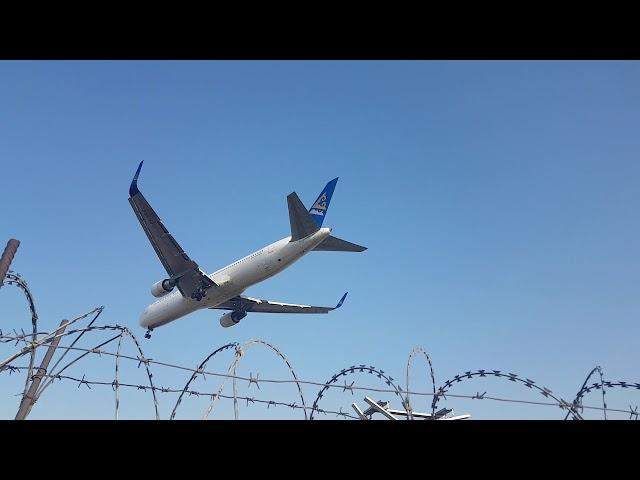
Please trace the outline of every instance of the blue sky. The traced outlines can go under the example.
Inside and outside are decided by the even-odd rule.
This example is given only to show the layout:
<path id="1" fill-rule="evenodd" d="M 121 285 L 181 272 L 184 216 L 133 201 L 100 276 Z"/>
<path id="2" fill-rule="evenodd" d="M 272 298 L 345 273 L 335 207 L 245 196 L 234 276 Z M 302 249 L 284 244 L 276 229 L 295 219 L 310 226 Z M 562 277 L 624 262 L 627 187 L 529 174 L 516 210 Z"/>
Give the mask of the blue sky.
<path id="1" fill-rule="evenodd" d="M 217 346 L 260 337 L 283 350 L 301 378 L 324 381 L 344 367 L 365 362 L 403 380 L 409 351 L 420 344 L 432 355 L 438 384 L 458 373 L 477 368 L 506 370 L 531 378 L 570 400 L 594 365 L 602 365 L 607 379 L 637 381 L 640 298 L 640 221 L 636 212 L 640 198 L 640 64 L 636 62 L 422 62 L 309 61 L 255 62 L 68 62 L 0 62 L 0 144 L 3 208 L 0 242 L 15 237 L 22 242 L 12 267 L 26 278 L 36 299 L 42 327 L 47 329 L 101 304 L 106 306 L 101 322 L 126 325 L 142 338 L 137 318 L 151 299 L 148 288 L 165 274 L 127 202 L 129 183 L 140 159 L 145 162 L 138 185 L 183 248 L 209 273 L 289 233 L 286 195 L 295 190 L 308 205 L 328 180 L 340 176 L 325 224 L 339 237 L 370 247 L 362 254 L 319 252 L 308 255 L 284 273 L 245 292 L 253 297 L 332 306 L 347 289 L 350 294 L 343 308 L 326 316 L 252 314 L 230 330 L 219 327 L 219 312 L 201 311 L 159 329 L 142 346 L 149 357 L 194 367 Z M 79 389 L 75 384 L 54 385 L 31 413 L 32 418 L 112 418 L 113 394 L 110 388 Z M 454 399 L 441 403 L 478 418 L 559 418 L 560 409 Z M 0 288 L 1 329 L 29 327 L 24 299 L 15 287 Z M 274 355 L 256 349 L 247 354 L 238 373 L 285 379 L 289 372 Z M 538 400 L 534 393 L 497 380 L 474 380 L 456 387 L 451 393 L 471 394 L 486 391 L 497 396 Z M 22 381 L 1 373 L 0 409 L 3 419 L 14 416 Z M 150 395 L 134 391 L 123 395 L 122 418 L 152 418 Z M 96 359 L 74 367 L 73 373 L 113 380 L 113 361 Z M 295 400 L 295 387 L 239 386 L 239 392 L 289 401 Z M 241 418 L 301 418 L 300 412 L 241 405 Z M 347 410 L 364 395 L 331 392 L 320 407 Z M 182 386 L 189 376 L 156 368 L 153 378 L 165 386 Z M 185 399 L 179 418 L 201 418 L 207 404 L 201 399 Z M 636 391 L 608 392 L 609 407 L 640 403 Z M 426 364 L 417 362 L 411 382 L 413 389 L 429 392 Z M 160 396 L 161 417 L 168 418 L 176 396 Z M 221 401 L 214 418 L 231 418 L 231 402 Z M 369 375 L 359 373 L 348 380 L 380 387 Z M 231 354 L 209 365 L 212 370 L 226 371 Z M 141 372 L 131 363 L 123 376 L 142 381 Z M 199 380 L 196 387 L 209 392 L 219 384 Z M 318 388 L 305 386 L 305 398 L 311 404 Z M 1 356 L 12 354 L 12 346 L 2 345 Z M 595 393 L 584 404 L 599 405 Z M 414 408 L 428 409 L 426 398 Z"/>

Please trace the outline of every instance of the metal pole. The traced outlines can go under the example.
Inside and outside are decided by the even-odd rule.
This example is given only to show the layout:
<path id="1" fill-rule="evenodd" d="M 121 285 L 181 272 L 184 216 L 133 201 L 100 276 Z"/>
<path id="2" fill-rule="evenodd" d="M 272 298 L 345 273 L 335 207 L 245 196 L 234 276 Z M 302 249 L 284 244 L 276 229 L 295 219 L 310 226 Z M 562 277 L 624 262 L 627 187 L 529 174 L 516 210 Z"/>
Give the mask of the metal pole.
<path id="1" fill-rule="evenodd" d="M 3 285 L 4 279 L 14 257 L 20 242 L 15 239 L 10 239 L 8 242 L 2 255 L 0 258 L 0 287 Z"/>
<path id="2" fill-rule="evenodd" d="M 61 337 L 56 335 L 62 334 L 69 321 L 65 319 L 61 323 L 52 342 L 49 347 L 40 367 L 35 375 L 27 393 L 23 398 L 20 405 L 19 410 L 15 418 L 17 420 L 24 420 L 37 400 L 36 392 L 42 380 L 43 376 L 47 373 L 47 369 L 51 359 L 60 341 Z"/>

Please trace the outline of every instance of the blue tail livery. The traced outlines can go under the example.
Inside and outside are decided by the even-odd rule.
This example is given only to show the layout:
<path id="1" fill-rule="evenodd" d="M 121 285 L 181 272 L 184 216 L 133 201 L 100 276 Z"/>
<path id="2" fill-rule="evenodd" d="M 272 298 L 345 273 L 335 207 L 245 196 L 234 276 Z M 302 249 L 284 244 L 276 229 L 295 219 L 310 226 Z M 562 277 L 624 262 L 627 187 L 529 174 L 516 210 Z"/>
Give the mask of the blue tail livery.
<path id="1" fill-rule="evenodd" d="M 330 181 L 324 188 L 317 199 L 313 204 L 309 211 L 311 217 L 317 225 L 319 227 L 321 227 L 330 203 L 331 198 L 338 180 L 338 176 L 336 178 Z"/>

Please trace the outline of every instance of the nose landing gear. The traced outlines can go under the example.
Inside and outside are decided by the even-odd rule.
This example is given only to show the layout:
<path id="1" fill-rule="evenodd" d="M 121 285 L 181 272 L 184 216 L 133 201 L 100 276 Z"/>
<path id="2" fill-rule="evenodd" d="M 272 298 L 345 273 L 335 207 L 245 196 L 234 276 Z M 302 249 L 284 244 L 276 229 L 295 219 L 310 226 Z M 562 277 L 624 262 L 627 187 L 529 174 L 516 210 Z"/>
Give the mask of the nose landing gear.
<path id="1" fill-rule="evenodd" d="M 150 339 L 151 337 L 151 333 L 153 330 L 153 328 L 148 328 L 148 329 L 144 336 L 146 339 Z"/>

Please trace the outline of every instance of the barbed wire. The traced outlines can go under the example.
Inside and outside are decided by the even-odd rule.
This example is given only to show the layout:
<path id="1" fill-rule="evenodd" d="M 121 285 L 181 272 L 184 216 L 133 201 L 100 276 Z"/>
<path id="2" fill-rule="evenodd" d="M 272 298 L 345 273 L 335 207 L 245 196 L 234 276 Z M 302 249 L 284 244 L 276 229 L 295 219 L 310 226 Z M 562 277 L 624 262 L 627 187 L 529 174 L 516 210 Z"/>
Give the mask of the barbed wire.
<path id="1" fill-rule="evenodd" d="M 554 396 L 550 389 L 543 387 L 538 387 L 532 380 L 520 378 L 517 374 L 509 373 L 502 373 L 498 370 L 480 370 L 459 375 L 448 381 L 435 393 L 403 390 L 394 384 L 392 377 L 387 377 L 382 370 L 378 370 L 374 367 L 362 364 L 358 366 L 352 366 L 337 373 L 326 383 L 296 379 L 276 379 L 262 378 L 259 382 L 270 383 L 292 383 L 314 385 L 323 387 L 315 401 L 310 418 L 313 418 L 313 412 L 319 410 L 318 403 L 328 388 L 337 388 L 346 391 L 358 390 L 383 393 L 394 393 L 403 399 L 403 394 L 410 394 L 424 396 L 433 396 L 435 400 L 444 397 L 475 399 L 484 399 L 541 405 L 557 406 L 561 408 L 570 408 L 571 404 Z M 446 392 L 453 383 L 461 382 L 463 378 L 490 376 L 501 377 L 511 381 L 518 382 L 537 390 L 544 396 L 556 400 L 556 402 L 541 402 L 474 395 L 454 395 Z M 106 351 L 98 348 L 88 348 L 59 346 L 58 348 L 81 351 L 87 354 L 105 355 L 123 358 L 143 364 L 156 364 L 172 368 L 190 371 L 195 374 L 209 375 L 245 381 L 249 384 L 258 382 L 256 378 L 191 368 L 158 361 L 140 356 L 135 357 Z M 359 372 L 367 372 L 385 380 L 393 389 L 387 389 L 349 385 L 342 386 L 334 384 L 340 376 Z M 81 329 L 77 329 L 58 335 L 63 336 L 72 335 L 80 331 L 117 330 L 129 331 L 125 327 L 105 325 Z M 640 389 L 640 383 L 624 382 L 620 381 L 614 384 L 626 388 L 633 388 Z M 22 336 L 6 336 L 0 336 L 0 341 L 11 341 L 20 340 Z M 605 408 L 580 406 L 583 408 L 603 410 Z M 634 410 L 618 410 L 620 412 L 634 414 Z M 587 392 L 596 387 L 592 386 L 585 390 Z M 219 391 L 217 397 L 222 398 Z M 152 391 L 158 390 L 151 386 Z M 606 382 L 607 387 L 612 382 Z M 114 341 L 117 336 L 109 340 Z"/>
<path id="2" fill-rule="evenodd" d="M 401 389 L 396 386 L 393 382 L 393 378 L 385 374 L 384 371 L 377 369 L 373 366 L 368 366 L 364 364 L 357 366 L 351 366 L 340 371 L 332 376 L 330 380 L 322 386 L 313 404 L 311 414 L 309 418 L 312 421 L 315 410 L 318 410 L 318 402 L 322 399 L 324 394 L 340 377 L 359 372 L 359 373 L 366 372 L 370 374 L 375 374 L 377 378 L 384 380 L 385 383 L 394 388 L 390 392 L 396 394 L 400 399 L 402 404 L 405 405 L 405 398 L 403 397 Z M 342 387 L 344 392 L 348 390 L 352 392 L 357 388 L 362 390 L 377 391 L 374 389 L 370 389 L 359 387 L 354 387 L 353 385 L 347 386 L 345 380 L 345 385 Z"/>
<path id="3" fill-rule="evenodd" d="M 283 353 L 279 349 L 268 342 L 258 339 L 250 340 L 240 347 L 236 347 L 236 355 L 228 371 L 233 371 L 234 374 L 229 376 L 234 379 L 234 397 L 236 394 L 235 381 L 238 377 L 235 375 L 235 371 L 241 359 L 246 351 L 251 347 L 255 345 L 261 345 L 272 351 L 284 361 L 293 377 L 293 383 L 296 383 L 304 411 L 305 419 L 307 419 L 305 400 L 300 385 L 300 383 L 289 361 Z M 215 398 L 213 398 L 205 414 L 204 419 L 207 419 L 213 408 Z M 254 382 L 257 386 L 259 382 L 250 375 L 248 380 L 250 385 Z M 238 417 L 237 409 L 235 406 L 238 402 L 234 402 L 234 413 L 236 420 Z M 220 393 L 224 386 L 224 381 L 220 388 Z"/>
<path id="4" fill-rule="evenodd" d="M 234 400 L 244 400 L 248 403 L 258 403 L 265 404 L 269 406 L 283 406 L 295 409 L 305 410 L 309 408 L 301 405 L 271 400 L 261 399 L 254 397 L 226 395 L 218 393 L 160 387 L 155 386 L 151 387 L 146 385 L 139 384 L 109 382 L 109 381 L 88 380 L 85 376 L 81 378 L 65 375 L 56 375 L 44 374 L 41 376 L 60 381 L 66 380 L 78 383 L 78 388 L 85 384 L 89 389 L 91 385 L 106 386 L 111 386 L 114 391 L 119 387 L 129 388 L 133 389 L 146 391 L 148 389 L 154 390 L 159 393 L 166 393 L 170 394 L 174 393 L 187 394 L 190 396 L 203 397 L 217 397 Z M 358 419 L 358 417 L 342 411 L 337 411 L 321 409 L 317 409 L 316 411 L 325 415 L 330 414 L 346 418 Z M 15 370 L 27 369 L 27 367 L 19 367 L 11 366 L 10 369 Z"/>
<path id="5" fill-rule="evenodd" d="M 527 378 L 523 379 L 516 374 L 512 373 L 503 373 L 499 370 L 478 370 L 476 371 L 468 371 L 461 375 L 456 375 L 451 379 L 446 381 L 438 390 L 432 401 L 432 415 L 435 415 L 438 402 L 455 383 L 459 383 L 466 379 L 470 379 L 476 377 L 483 377 L 492 376 L 498 378 L 503 378 L 513 382 L 519 383 L 529 388 L 537 391 L 545 397 L 550 397 L 555 400 L 560 408 L 567 408 L 576 419 L 581 419 L 580 415 L 575 409 L 575 405 L 570 404 L 562 399 L 555 396 L 551 390 L 544 386 L 540 387 L 534 381 Z"/>
<path id="6" fill-rule="evenodd" d="M 55 332 L 59 329 L 57 329 L 45 335 L 37 341 L 32 341 L 19 351 L 15 353 L 0 363 L 0 370 L 6 365 L 37 348 L 53 340 L 57 336 Z M 91 315 L 95 314 L 96 318 L 103 311 L 104 307 L 102 306 L 94 309 L 74 319 L 67 323 L 67 326 L 71 325 Z M 24 339 L 25 335 L 21 338 Z"/>
<path id="7" fill-rule="evenodd" d="M 608 408 L 604 398 L 605 387 L 634 388 L 640 390 L 640 383 L 621 381 L 613 382 L 605 381 L 600 367 L 593 368 L 573 402 L 569 403 L 553 394 L 551 390 L 517 374 L 493 370 L 467 371 L 448 380 L 436 390 L 435 375 L 431 359 L 423 347 L 414 347 L 409 356 L 406 373 L 406 388 L 401 388 L 384 371 L 370 365 L 354 365 L 341 370 L 324 383 L 298 378 L 289 360 L 277 347 L 263 340 L 253 339 L 240 346 L 235 342 L 224 345 L 213 351 L 195 369 L 152 359 L 145 356 L 135 335 L 126 327 L 118 325 L 93 325 L 105 307 L 98 307 L 68 322 L 62 332 L 60 327 L 51 332 L 39 332 L 37 328 L 38 319 L 33 298 L 25 281 L 16 273 L 11 271 L 5 276 L 7 284 L 16 285 L 22 290 L 27 298 L 32 315 L 32 330 L 30 334 L 13 330 L 14 335 L 6 335 L 0 329 L 0 343 L 16 342 L 16 346 L 22 343 L 24 347 L 0 363 L 0 372 L 26 370 L 25 388 L 21 394 L 24 398 L 30 383 L 34 378 L 34 366 L 36 350 L 58 338 L 74 338 L 70 346 L 60 345 L 56 348 L 64 352 L 49 370 L 39 369 L 38 377 L 48 379 L 39 387 L 31 405 L 39 399 L 44 390 L 56 380 L 78 381 L 78 388 L 82 385 L 111 385 L 115 395 L 115 419 L 119 418 L 120 400 L 119 393 L 120 387 L 133 388 L 144 391 L 151 389 L 156 419 L 160 419 L 157 393 L 180 393 L 169 419 L 174 419 L 185 395 L 207 397 L 211 399 L 204 417 L 208 418 L 216 401 L 221 398 L 233 400 L 234 418 L 239 418 L 238 401 L 245 401 L 247 406 L 251 403 L 284 406 L 303 411 L 305 419 L 314 419 L 315 413 L 330 414 L 345 418 L 360 418 L 341 411 L 322 410 L 318 405 L 328 390 L 338 388 L 345 392 L 363 391 L 396 394 L 412 420 L 410 395 L 432 396 L 432 416 L 441 398 L 483 399 L 524 404 L 554 406 L 567 410 L 567 419 L 570 414 L 575 419 L 583 419 L 577 410 L 591 409 L 603 411 L 605 420 L 607 411 L 631 414 L 629 418 L 638 418 L 638 408 L 629 405 L 629 410 Z M 525 386 L 555 401 L 542 402 L 487 396 L 486 393 L 473 395 L 450 394 L 449 390 L 456 384 L 468 379 L 488 376 L 505 379 Z M 254 377 L 252 371 L 248 377 L 236 374 L 240 361 L 249 347 L 260 345 L 275 353 L 286 365 L 293 379 L 279 379 L 259 378 L 259 373 Z M 110 356 L 115 358 L 115 379 L 110 382 L 87 379 L 85 374 L 79 379 L 62 373 L 88 355 Z M 247 396 L 239 396 L 237 392 L 237 381 L 247 382 L 248 387 L 255 385 L 260 391 L 260 383 L 287 384 L 296 383 L 301 405 Z M 421 352 L 429 364 L 433 392 L 410 391 L 410 374 L 413 358 Z M 182 389 L 158 387 L 153 382 L 152 365 L 191 372 L 190 378 Z M 139 367 L 144 364 L 149 384 L 143 385 L 120 382 L 120 358 L 137 362 Z M 338 385 L 338 379 L 357 373 L 369 373 L 391 388 L 376 388 L 351 384 Z M 233 348 L 235 352 L 234 358 L 225 373 L 206 370 L 207 362 L 217 354 Z M 211 376 L 222 378 L 223 382 L 215 393 L 200 392 L 189 387 L 199 377 Z M 94 333 L 100 331 L 113 331 L 117 334 L 92 348 L 75 346 L 85 334 Z M 581 403 L 584 396 L 600 388 L 603 393 L 603 407 L 586 406 Z M 301 385 L 311 385 L 321 387 L 311 407 L 306 406 Z M 124 338 L 129 338 L 134 342 L 138 355 L 134 356 L 121 353 Z M 29 365 L 25 367 L 17 367 L 11 364 L 26 354 L 30 354 Z M 231 396 L 222 394 L 228 379 L 233 380 L 233 392 Z M 71 325 L 90 317 L 88 327 L 68 329 Z M 598 370 L 601 382 L 587 386 L 588 379 Z M 81 353 L 61 367 L 63 359 L 74 350 Z M 116 352 L 106 351 L 103 347 L 118 340 Z M 312 412 L 307 416 L 308 408 Z"/>
<path id="8" fill-rule="evenodd" d="M 624 381 L 610 382 L 612 381 L 602 381 L 599 383 L 595 383 L 588 387 L 582 389 L 579 397 L 581 402 L 585 394 L 590 392 L 593 390 L 602 389 L 603 393 L 604 394 L 604 387 L 613 388 L 621 387 L 622 388 L 633 388 L 640 389 L 640 383 L 632 383 Z M 630 417 L 635 416 L 637 421 L 638 415 L 638 407 L 636 406 L 635 408 L 630 406 L 630 410 L 625 413 L 630 413 Z M 605 421 L 606 419 L 606 411 L 621 411 L 616 409 L 607 408 L 606 402 L 602 410 L 605 415 Z M 604 402 L 604 395 L 603 397 Z"/>
<path id="9" fill-rule="evenodd" d="M 27 300 L 31 314 L 32 330 L 32 341 L 35 341 L 37 337 L 37 328 L 38 316 L 33 297 L 26 282 L 18 273 L 11 270 L 9 270 L 5 276 L 5 284 L 16 286 L 22 290 Z M 36 352 L 34 348 L 30 354 L 29 370 L 25 380 L 24 395 L 27 394 L 29 383 L 29 379 L 32 373 L 34 365 Z"/>
<path id="10" fill-rule="evenodd" d="M 144 391 L 153 390 L 159 393 L 175 393 L 188 394 L 189 396 L 234 399 L 234 396 L 226 395 L 216 392 L 205 392 L 188 389 L 187 390 L 164 387 L 151 386 L 140 384 L 133 384 L 111 381 L 88 380 L 85 375 L 81 378 L 63 375 L 44 374 L 41 376 L 56 380 L 70 380 L 78 382 L 78 388 L 82 385 L 110 385 L 115 389 L 119 386 L 133 388 Z M 446 394 L 446 397 L 465 399 L 472 399 L 491 400 L 503 402 L 556 407 L 563 405 L 557 402 L 545 402 L 489 396 L 486 393 L 481 395 Z M 267 400 L 259 400 L 254 397 L 237 396 L 237 400 L 247 400 L 252 404 L 254 399 L 256 403 L 276 403 L 283 406 L 292 406 L 292 408 L 301 409 L 309 408 L 294 403 L 278 402 Z M 396 393 L 396 390 L 383 390 L 364 387 L 354 387 L 328 384 L 327 387 L 334 387 L 346 391 L 352 388 L 369 391 Z M 617 409 L 608 407 L 608 411 L 630 414 L 634 416 L 640 415 L 636 408 L 624 409 Z M 630 385 L 626 382 L 607 382 L 612 386 L 626 384 L 626 388 L 640 388 L 637 384 Z M 325 414 L 327 413 L 336 414 L 341 413 L 316 407 L 311 411 Z M 7 372 L 25 370 L 29 367 L 7 366 Z M 581 405 L 581 408 L 603 411 L 603 407 Z M 418 395 L 433 395 L 428 392 L 409 392 Z M 345 417 L 357 419 L 358 417 L 345 414 Z M 250 380 L 245 377 L 235 377 L 242 380 Z M 366 366 L 364 371 L 369 370 Z M 356 369 L 361 369 L 359 365 Z"/>
<path id="11" fill-rule="evenodd" d="M 406 377 L 406 388 L 407 392 L 406 397 L 406 402 L 405 409 L 408 413 L 411 420 L 412 418 L 412 407 L 410 403 L 410 371 L 413 359 L 416 354 L 422 353 L 428 363 L 430 371 L 431 380 L 433 391 L 434 397 L 436 393 L 436 387 L 435 376 L 433 366 L 430 358 L 428 354 L 422 347 L 418 346 L 413 349 L 410 354 L 407 362 Z"/>
<path id="12" fill-rule="evenodd" d="M 121 334 L 118 339 L 118 343 L 116 355 L 115 366 L 115 386 L 114 390 L 115 396 L 115 420 L 118 420 L 119 412 L 119 364 L 122 341 L 125 334 Z"/>
<path id="13" fill-rule="evenodd" d="M 603 372 L 600 366 L 595 366 L 591 371 L 586 378 L 581 388 L 577 393 L 573 403 L 579 408 L 582 396 L 585 390 L 584 390 L 587 383 L 591 377 L 595 372 L 599 373 L 601 383 L 605 382 L 604 381 L 603 376 Z M 602 390 L 603 410 L 604 419 L 607 419 L 606 415 L 606 411 L 605 390 L 603 386 Z M 565 420 L 568 418 L 569 412 L 568 412 Z"/>
<path id="14" fill-rule="evenodd" d="M 210 358 L 223 351 L 227 349 L 237 347 L 239 343 L 234 342 L 225 345 L 215 350 L 210 354 L 201 362 L 196 370 L 192 374 L 190 378 L 185 385 L 182 392 L 179 397 L 172 411 L 170 419 L 174 420 L 176 413 L 177 409 L 181 402 L 183 397 L 184 393 L 188 391 L 189 386 L 196 378 L 198 374 L 202 374 L 203 378 L 207 379 L 204 370 L 206 365 Z"/>

